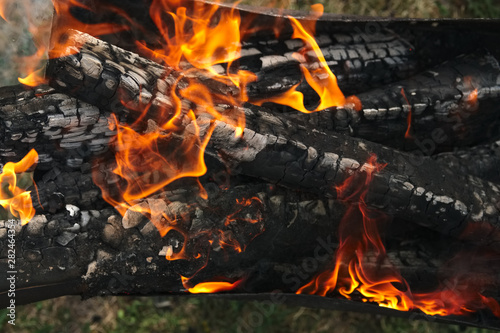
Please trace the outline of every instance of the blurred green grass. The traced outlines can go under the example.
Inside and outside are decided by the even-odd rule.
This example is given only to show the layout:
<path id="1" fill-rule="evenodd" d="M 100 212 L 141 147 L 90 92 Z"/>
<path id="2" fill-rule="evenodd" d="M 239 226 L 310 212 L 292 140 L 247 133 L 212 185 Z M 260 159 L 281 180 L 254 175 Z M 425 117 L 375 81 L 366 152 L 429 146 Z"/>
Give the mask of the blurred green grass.
<path id="1" fill-rule="evenodd" d="M 16 327 L 1 322 L 5 318 L 6 310 L 0 311 L 0 326 L 5 333 L 22 332 L 44 333 L 55 332 L 67 333 L 92 332 L 126 333 L 131 332 L 145 333 L 154 332 L 203 333 L 230 333 L 234 332 L 255 333 L 271 332 L 276 333 L 336 332 L 347 333 L 391 333 L 395 332 L 416 333 L 460 333 L 486 333 L 490 330 L 471 328 L 421 321 L 359 313 L 313 309 L 281 305 L 275 307 L 269 316 L 261 316 L 262 323 L 251 328 L 241 322 L 252 323 L 251 316 L 260 313 L 258 302 L 233 301 L 201 297 L 164 297 L 162 303 L 170 303 L 166 308 L 156 308 L 151 297 L 118 297 L 98 298 L 82 301 L 75 296 L 41 302 L 17 308 Z"/>
<path id="2" fill-rule="evenodd" d="M 237 332 L 240 323 L 236 318 L 248 319 L 258 306 L 255 302 L 246 302 L 204 298 L 173 297 L 166 300 L 168 307 L 159 309 L 154 306 L 152 297 L 118 297 L 96 298 L 80 302 L 79 297 L 69 296 L 17 307 L 16 327 L 7 324 L 6 309 L 0 310 L 0 331 L 7 333 L 14 332 L 33 332 L 37 333 L 62 332 L 111 332 L 115 333 L 128 332 L 185 332 L 189 333 L 206 332 Z M 490 332 L 489 330 L 470 328 L 375 315 L 336 311 L 311 309 L 282 305 L 278 305 L 270 316 L 265 317 L 261 325 L 255 328 L 254 332 L 343 332 L 347 333 L 354 332 L 366 333 L 379 332 L 458 332 L 471 333 Z M 480 17 L 487 18 L 500 17 L 500 5 L 497 0 L 418 0 L 414 1 L 396 0 L 351 0 L 331 1 L 321 0 L 327 12 L 377 16 L 434 18 L 441 17 Z M 16 84 L 21 70 L 22 60 L 19 56 L 31 54 L 34 50 L 34 45 L 29 38 L 28 27 L 20 11 L 14 11 L 11 16 L 12 24 L 8 24 L 0 19 L 0 86 Z M 308 0 L 278 0 L 273 3 L 277 7 L 297 9 L 306 9 L 315 2 Z M 246 1 L 254 5 L 266 5 L 270 2 L 263 0 Z M 45 15 L 50 14 L 50 8 L 41 6 L 36 10 L 46 10 Z M 48 3 L 48 0 L 29 0 L 36 4 Z"/>

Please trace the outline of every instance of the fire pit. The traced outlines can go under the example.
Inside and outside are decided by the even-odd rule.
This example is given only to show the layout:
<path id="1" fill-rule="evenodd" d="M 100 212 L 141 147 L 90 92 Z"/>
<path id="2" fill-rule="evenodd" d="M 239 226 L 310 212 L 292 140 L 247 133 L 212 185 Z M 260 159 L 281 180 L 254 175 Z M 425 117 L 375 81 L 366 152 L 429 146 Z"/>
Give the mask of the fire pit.
<path id="1" fill-rule="evenodd" d="M 304 305 L 421 317 L 499 329 L 498 278 L 500 211 L 499 136 L 500 50 L 497 44 L 499 20 L 391 20 L 323 15 L 321 6 L 313 6 L 311 13 L 272 11 L 194 1 L 183 2 L 155 1 L 108 1 L 56 1 L 49 59 L 42 76 L 36 71 L 17 86 L 0 88 L 0 108 L 2 181 L 1 268 L 14 278 L 0 285 L 1 305 L 21 304 L 74 293 L 86 298 L 98 295 L 161 294 L 186 295 L 206 293 L 222 297 L 294 302 Z"/>

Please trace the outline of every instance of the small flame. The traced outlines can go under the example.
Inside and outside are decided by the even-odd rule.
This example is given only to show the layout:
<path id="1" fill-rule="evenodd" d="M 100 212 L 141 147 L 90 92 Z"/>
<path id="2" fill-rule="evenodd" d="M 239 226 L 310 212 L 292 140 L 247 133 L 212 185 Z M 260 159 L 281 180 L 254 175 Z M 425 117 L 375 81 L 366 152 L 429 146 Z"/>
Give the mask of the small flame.
<path id="1" fill-rule="evenodd" d="M 412 137 L 410 133 L 412 118 L 412 112 L 411 105 L 408 100 L 404 91 L 404 88 L 401 88 L 401 93 L 407 104 L 409 108 L 409 110 L 407 118 L 407 129 L 405 133 L 405 138 L 409 139 L 413 138 Z"/>
<path id="2" fill-rule="evenodd" d="M 0 17 L 4 18 L 3 19 L 3 20 L 8 21 L 6 14 L 6 12 L 11 5 L 11 3 L 14 3 L 14 1 L 10 0 L 0 0 Z"/>
<path id="3" fill-rule="evenodd" d="M 204 282 L 197 284 L 193 287 L 188 287 L 189 278 L 181 276 L 181 279 L 184 286 L 189 292 L 194 294 L 199 293 L 213 293 L 226 291 L 230 291 L 235 289 L 242 283 L 243 279 L 238 280 L 232 283 L 223 281 L 217 282 Z"/>
<path id="4" fill-rule="evenodd" d="M 19 77 L 18 80 L 20 83 L 26 85 L 26 86 L 35 87 L 39 85 L 46 84 L 47 82 L 45 78 L 43 76 L 44 71 L 43 69 L 39 69 L 33 71 L 28 75 L 24 78 Z"/>
<path id="5" fill-rule="evenodd" d="M 49 20 L 39 22 L 30 14 L 33 12 L 32 1 L 28 0 L 22 0 L 14 2 L 22 8 L 23 17 L 26 22 L 36 48 L 36 52 L 32 55 L 20 58 L 18 62 L 22 65 L 21 72 L 27 73 L 25 77 L 18 79 L 20 83 L 30 86 L 35 86 L 47 83 L 47 81 L 44 77 L 44 66 L 47 58 L 58 58 L 79 52 L 73 45 L 68 44 L 69 40 L 65 37 L 68 29 L 75 29 L 95 36 L 99 36 L 128 29 L 130 28 L 126 26 L 106 23 L 88 24 L 82 22 L 76 19 L 71 13 L 76 8 L 88 11 L 92 11 L 92 9 L 77 0 L 52 0 L 53 5 L 57 21 Z M 9 23 L 9 21 L 6 14 L 7 10 L 14 1 L 8 0 L 0 0 L 0 16 Z M 113 10 L 119 13 L 124 17 L 127 17 L 124 11 L 114 8 Z"/>
<path id="6" fill-rule="evenodd" d="M 3 171 L 0 175 L 0 182 L 1 186 L 0 193 L 0 205 L 11 213 L 15 218 L 19 218 L 21 220 L 21 224 L 23 225 L 29 222 L 35 213 L 32 203 L 30 192 L 19 186 L 19 183 L 23 178 L 17 175 L 24 173 L 34 165 L 38 160 L 38 154 L 33 148 L 22 160 L 16 163 L 10 162 L 6 163 L 3 168 Z M 30 181 L 26 187 L 34 183 L 31 178 Z"/>

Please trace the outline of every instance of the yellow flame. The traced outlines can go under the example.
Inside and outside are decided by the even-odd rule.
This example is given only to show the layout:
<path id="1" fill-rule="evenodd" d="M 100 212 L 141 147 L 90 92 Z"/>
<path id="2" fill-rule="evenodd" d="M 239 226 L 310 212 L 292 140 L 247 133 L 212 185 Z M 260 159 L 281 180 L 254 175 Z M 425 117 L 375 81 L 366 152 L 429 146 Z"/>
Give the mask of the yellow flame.
<path id="1" fill-rule="evenodd" d="M 35 213 L 32 203 L 30 192 L 22 188 L 18 187 L 18 174 L 24 173 L 36 163 L 38 159 L 38 154 L 33 148 L 22 160 L 16 163 L 10 162 L 6 163 L 0 176 L 0 182 L 1 186 L 0 193 L 0 205 L 11 213 L 15 218 L 19 218 L 21 220 L 21 224 L 23 225 L 29 222 Z"/>

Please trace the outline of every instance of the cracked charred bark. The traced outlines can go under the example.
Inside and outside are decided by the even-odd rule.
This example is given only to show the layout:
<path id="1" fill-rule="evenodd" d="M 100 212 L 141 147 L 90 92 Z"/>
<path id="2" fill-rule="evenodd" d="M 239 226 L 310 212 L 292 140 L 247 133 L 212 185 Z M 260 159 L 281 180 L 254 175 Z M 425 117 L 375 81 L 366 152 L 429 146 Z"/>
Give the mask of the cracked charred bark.
<path id="1" fill-rule="evenodd" d="M 76 293 L 89 297 L 99 294 L 140 293 L 184 293 L 179 275 L 190 276 L 208 261 L 207 267 L 195 277 L 197 283 L 214 276 L 239 277 L 244 268 L 251 278 L 247 287 L 253 294 L 278 288 L 293 293 L 297 287 L 285 283 L 284 274 L 299 275 L 301 260 L 310 257 L 318 241 L 317 235 L 335 235 L 346 205 L 337 201 L 334 187 L 353 174 L 361 176 L 371 153 L 378 154 L 378 162 L 389 164 L 373 180 L 366 198 L 366 204 L 393 217 L 386 244 L 391 262 L 416 289 L 429 290 L 438 284 L 436 277 L 452 248 L 469 248 L 473 251 L 498 250 L 500 192 L 494 167 L 497 163 L 496 146 L 468 147 L 456 152 L 441 154 L 432 159 L 424 156 L 460 145 L 476 144 L 485 138 L 462 138 L 459 130 L 451 126 L 443 145 L 435 140 L 431 153 L 403 153 L 387 146 L 414 149 L 415 145 L 388 140 L 403 135 L 407 127 L 406 115 L 410 108 L 414 111 L 413 129 L 446 127 L 446 119 L 453 115 L 455 105 L 466 103 L 472 88 L 478 87 L 479 106 L 493 106 L 462 121 L 474 131 L 485 121 L 497 129 L 498 69 L 497 52 L 462 56 L 423 74 L 415 74 L 446 59 L 422 61 L 421 54 L 444 53 L 439 50 L 407 49 L 423 42 L 430 35 L 384 29 L 378 34 L 369 35 L 328 28 L 328 23 L 318 22 L 319 44 L 324 49 L 329 65 L 336 68 L 341 86 L 352 93 L 385 85 L 383 91 L 373 90 L 357 94 L 364 104 L 360 113 L 339 109 L 306 115 L 283 112 L 272 105 L 265 107 L 245 105 L 237 110 L 245 113 L 247 125 L 240 140 L 235 138 L 235 127 L 218 120 L 206 153 L 212 170 L 201 181 L 208 194 L 208 201 L 200 200 L 188 181 L 171 185 L 164 193 L 144 201 L 142 205 L 156 205 L 173 214 L 189 205 L 193 207 L 179 227 L 189 236 L 171 231 L 161 239 L 154 225 L 159 217 L 127 213 L 123 219 L 103 201 L 91 178 L 91 171 L 106 172 L 100 176 L 105 180 L 113 167 L 92 160 L 113 153 L 113 137 L 116 132 L 108 128 L 111 111 L 117 113 L 122 124 L 135 120 L 137 110 L 146 103 L 151 105 L 151 117 L 161 108 L 169 108 L 171 104 L 167 95 L 175 79 L 180 79 L 179 90 L 188 83 L 175 71 L 77 32 L 69 33 L 75 44 L 83 47 L 80 53 L 50 62 L 48 76 L 55 89 L 43 87 L 30 91 L 17 86 L 0 90 L 1 162 L 18 160 L 32 147 L 40 151 L 40 162 L 35 175 L 40 189 L 40 199 L 33 197 L 38 216 L 24 228 L 19 230 L 22 303 L 50 297 L 43 291 L 60 289 L 60 294 Z M 246 43 L 240 65 L 258 73 L 260 80 L 250 86 L 251 97 L 283 89 L 298 79 L 298 66 L 289 55 L 301 46 L 289 39 L 279 41 L 257 34 L 256 40 Z M 268 221 L 261 235 L 250 241 L 244 238 L 246 225 L 223 223 L 236 198 L 256 196 L 262 201 L 246 211 Z M 168 261 L 161 257 L 178 252 L 183 244 L 192 255 L 201 249 L 207 251 L 197 260 Z M 247 245 L 247 251 L 237 257 L 221 250 L 221 241 L 228 239 Z M 212 173 L 229 171 L 233 175 L 230 189 L 222 192 Z M 235 96 L 237 89 L 219 84 L 208 84 L 214 92 Z M 470 237 L 481 221 L 489 223 L 480 240 Z M 271 77 L 278 71 L 290 74 L 286 82 Z M 444 43 L 450 57 L 459 55 L 454 45 Z M 375 255 L 366 258 L 370 265 L 383 266 Z M 481 156 L 470 167 L 463 160 L 471 156 Z M 488 293 L 498 295 L 497 281 L 493 281 Z M 480 79 L 474 84 L 468 85 L 465 80 L 469 75 Z M 412 88 L 414 82 L 426 83 L 426 89 Z M 1 244 L 6 236 L 5 223 L 0 228 Z M 220 102 L 219 111 L 235 109 Z M 400 96 L 401 87 L 406 92 L 409 105 Z M 210 77 L 197 77 L 201 82 L 211 83 Z M 0 292 L 0 300 L 7 302 L 6 292 Z M 274 47 L 284 54 L 277 56 L 272 54 Z M 306 276 L 302 282 L 308 282 L 316 271 Z M 380 67 L 386 75 L 376 76 Z M 409 232 L 415 242 L 407 243 Z M 179 138 L 191 132 L 178 132 Z M 384 146 L 369 141 L 383 141 Z"/>
<path id="2" fill-rule="evenodd" d="M 223 159 L 230 169 L 278 184 L 313 191 L 335 197 L 334 186 L 342 183 L 353 171 L 363 168 L 371 153 L 377 154 L 380 163 L 388 163 L 387 168 L 378 174 L 370 188 L 367 204 L 409 221 L 413 221 L 447 233 L 460 234 L 469 224 L 481 221 L 497 226 L 500 221 L 499 213 L 500 191 L 496 185 L 468 175 L 458 176 L 452 171 L 427 158 L 405 154 L 367 141 L 346 137 L 337 133 L 323 131 L 308 123 L 299 125 L 262 107 L 250 106 L 243 109 L 248 120 L 241 139 L 236 139 L 235 128 L 218 120 L 206 152 Z M 175 71 L 164 68 L 159 72 L 157 63 L 150 68 L 149 61 L 82 33 L 72 32 L 71 37 L 81 50 L 79 54 L 51 61 L 47 73 L 54 87 L 69 92 L 74 96 L 93 103 L 98 99 L 100 107 L 105 108 L 119 103 L 122 115 L 133 115 L 140 102 L 151 104 L 149 111 L 153 116 L 156 108 L 165 107 L 168 113 L 169 100 L 159 87 L 171 78 L 160 79 L 161 75 L 168 73 L 176 77 Z M 127 71 L 110 78 L 105 67 L 118 67 L 112 61 L 116 61 L 129 68 L 138 68 L 136 72 Z M 107 99 L 100 89 L 108 79 L 115 83 Z M 99 68 L 91 73 L 92 79 L 88 79 L 87 52 L 92 54 L 91 69 Z M 234 106 L 220 105 L 223 111 L 235 110 Z M 140 73 L 145 77 L 137 82 L 131 79 Z M 118 81 L 127 92 L 121 94 Z M 210 119 L 208 115 L 202 115 L 198 118 Z M 188 108 L 197 108 L 191 104 Z M 135 84 L 124 84 L 129 81 Z M 151 77 L 155 71 L 159 73 Z"/>
<path id="3" fill-rule="evenodd" d="M 178 216 L 180 211 L 185 211 L 184 219 L 178 223 L 178 230 L 185 232 L 185 237 L 178 231 L 169 233 L 162 239 L 154 224 L 161 223 L 160 216 L 145 217 L 131 210 L 122 218 L 110 207 L 97 210 L 82 206 L 67 206 L 54 213 L 40 211 L 26 227 L 16 227 L 17 250 L 16 266 L 20 274 L 17 283 L 17 303 L 28 303 L 46 298 L 45 290 L 53 290 L 51 296 L 73 293 L 89 297 L 97 295 L 128 293 L 140 294 L 163 293 L 185 293 L 179 275 L 190 276 L 206 265 L 196 278 L 198 282 L 213 276 L 224 276 L 230 279 L 247 275 L 250 285 L 246 287 L 253 292 L 268 292 L 277 289 L 293 293 L 299 286 L 288 277 L 299 276 L 302 283 L 306 282 L 318 271 L 328 264 L 337 246 L 336 232 L 338 225 L 331 221 L 337 221 L 344 213 L 345 205 L 332 199 L 324 199 L 312 194 L 287 190 L 264 183 L 243 184 L 221 191 L 219 184 L 207 182 L 208 200 L 199 200 L 198 188 L 185 188 L 165 192 L 136 204 L 144 206 L 161 206 L 172 217 Z M 392 264 L 414 285 L 415 290 L 436 287 L 438 274 L 450 274 L 442 264 L 454 252 L 446 250 L 455 247 L 458 241 L 418 227 L 412 230 L 415 242 L 403 244 L 408 228 L 390 229 L 392 242 L 388 244 L 388 255 Z M 227 213 L 233 211 L 235 198 L 257 196 L 260 201 L 246 209 L 241 215 L 242 220 L 226 224 Z M 198 259 L 169 261 L 164 258 L 169 247 L 173 254 L 180 252 L 182 247 L 191 255 L 201 254 Z M 366 257 L 367 267 L 385 267 L 388 262 L 380 262 L 377 255 Z M 247 250 L 239 254 L 224 247 L 232 238 Z M 305 258 L 318 260 L 316 270 L 304 270 L 301 265 Z M 7 280 L 0 283 L 0 298 L 2 306 L 7 303 Z M 2 222 L 0 229 L 0 245 L 5 245 L 7 223 Z M 262 220 L 255 225 L 242 222 L 249 214 Z M 6 246 L 2 246 L 0 257 L 6 258 Z M 0 265 L 7 270 L 6 261 L 2 258 Z M 317 249 L 321 250 L 321 258 L 316 258 Z M 253 240 L 255 233 L 261 234 Z"/>
<path id="4" fill-rule="evenodd" d="M 235 135 L 235 127 L 218 121 L 206 152 L 218 158 L 232 171 L 268 180 L 273 183 L 335 197 L 334 185 L 341 184 L 354 170 L 363 168 L 371 153 L 377 153 L 379 163 L 388 163 L 388 167 L 376 176 L 367 199 L 368 204 L 409 221 L 429 226 L 445 233 L 459 234 L 470 223 L 483 220 L 497 226 L 498 218 L 495 207 L 498 197 L 496 185 L 468 176 L 457 176 L 453 171 L 428 158 L 419 158 L 358 139 L 346 137 L 337 133 L 316 131 L 288 123 L 258 107 L 246 108 L 247 126 L 241 139 L 227 140 Z M 73 171 L 73 175 L 61 182 L 67 185 L 64 195 L 72 202 L 79 200 L 86 203 L 99 204 L 96 194 L 100 192 L 93 183 L 89 174 L 92 167 L 91 161 L 100 152 L 108 150 L 109 138 L 115 133 L 107 127 L 109 113 L 59 94 L 45 92 L 41 97 L 25 98 L 34 92 L 24 91 L 18 97 L 19 105 L 11 104 L 5 109 L 3 155 L 3 161 L 11 160 L 14 154 L 19 154 L 18 159 L 22 157 L 23 152 L 35 147 L 40 153 L 40 170 L 50 170 L 41 177 L 41 205 L 58 206 L 58 197 L 46 195 L 44 188 L 52 189 L 55 185 L 53 181 L 61 171 Z M 488 200 L 484 201 L 473 193 L 485 193 Z M 37 107 L 47 111 L 31 112 Z M 411 165 L 418 162 L 418 168 Z M 15 112 L 7 113 L 14 108 Z"/>

